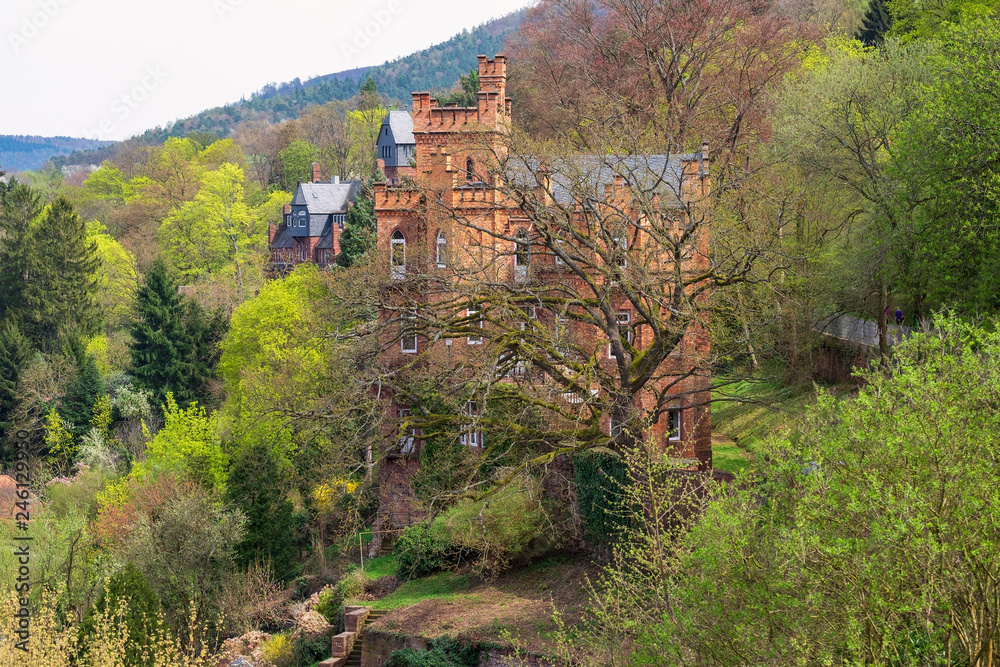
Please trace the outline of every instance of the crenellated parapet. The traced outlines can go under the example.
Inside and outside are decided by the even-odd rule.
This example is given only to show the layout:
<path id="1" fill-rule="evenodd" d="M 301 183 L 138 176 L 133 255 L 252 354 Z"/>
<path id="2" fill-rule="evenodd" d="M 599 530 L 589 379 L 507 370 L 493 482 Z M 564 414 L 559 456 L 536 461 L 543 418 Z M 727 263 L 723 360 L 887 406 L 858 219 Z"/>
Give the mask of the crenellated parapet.
<path id="1" fill-rule="evenodd" d="M 506 56 L 498 55 L 493 59 L 480 55 L 479 62 L 480 90 L 477 96 L 477 105 L 473 107 L 459 107 L 455 105 L 440 106 L 438 100 L 432 97 L 429 92 L 413 92 L 412 99 L 413 132 L 418 133 L 458 132 L 478 128 L 487 128 L 494 129 L 506 126 L 511 110 L 511 102 L 506 95 Z"/>

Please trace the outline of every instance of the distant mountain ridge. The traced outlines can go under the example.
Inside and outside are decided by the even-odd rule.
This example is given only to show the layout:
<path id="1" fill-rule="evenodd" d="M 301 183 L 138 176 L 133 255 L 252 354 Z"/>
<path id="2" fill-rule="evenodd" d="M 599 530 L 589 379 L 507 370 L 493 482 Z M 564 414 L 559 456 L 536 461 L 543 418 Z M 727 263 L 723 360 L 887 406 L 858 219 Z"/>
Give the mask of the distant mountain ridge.
<path id="1" fill-rule="evenodd" d="M 361 67 L 316 77 L 303 82 L 298 79 L 281 84 L 268 84 L 246 100 L 210 109 L 167 126 L 149 130 L 138 137 L 139 141 L 149 144 L 161 143 L 170 137 L 182 137 L 193 133 L 208 134 L 223 138 L 231 134 L 239 123 L 251 120 L 261 120 L 271 123 L 297 118 L 307 107 L 336 100 L 347 100 L 358 93 L 363 79 L 371 75 L 380 92 L 407 109 L 412 91 L 446 92 L 457 83 L 460 75 L 467 74 L 476 63 L 476 56 L 480 54 L 494 55 L 502 51 L 508 37 L 518 31 L 523 22 L 527 10 L 521 10 L 460 33 L 443 43 L 377 66 Z M 81 164 L 98 164 L 112 154 L 113 145 L 102 150 L 80 152 L 67 156 L 62 154 L 52 161 L 56 167 Z"/>
<path id="2" fill-rule="evenodd" d="M 0 135 L 0 167 L 7 171 L 20 171 L 37 169 L 54 156 L 66 156 L 74 152 L 96 149 L 108 144 L 110 142 L 61 136 L 53 137 L 46 137 L 30 135 Z"/>

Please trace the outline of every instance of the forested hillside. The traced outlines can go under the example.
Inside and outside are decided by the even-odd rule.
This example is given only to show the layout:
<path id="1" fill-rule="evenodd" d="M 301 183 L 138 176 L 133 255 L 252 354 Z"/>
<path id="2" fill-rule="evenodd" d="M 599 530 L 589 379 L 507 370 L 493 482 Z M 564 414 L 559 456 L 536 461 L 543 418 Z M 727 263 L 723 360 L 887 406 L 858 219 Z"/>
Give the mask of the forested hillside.
<path id="1" fill-rule="evenodd" d="M 458 84 L 460 75 L 467 74 L 479 54 L 493 55 L 502 51 L 506 39 L 518 30 L 525 16 L 521 11 L 489 22 L 455 36 L 443 43 L 378 66 L 358 68 L 345 72 L 326 75 L 307 80 L 266 85 L 249 99 L 208 110 L 190 118 L 179 120 L 168 127 L 151 129 L 136 139 L 145 144 L 161 143 L 169 137 L 184 137 L 191 133 L 208 134 L 221 138 L 230 136 L 242 122 L 251 121 L 273 123 L 297 118 L 309 107 L 335 101 L 345 101 L 358 94 L 365 79 L 370 76 L 390 103 L 398 108 L 408 108 L 411 91 L 447 92 Z M 98 164 L 108 157 L 107 153 L 83 153 L 55 159 L 56 166 L 75 164 Z"/>
<path id="2" fill-rule="evenodd" d="M 1000 122 L 1000 18 L 995 0 L 944 3 L 720 0 L 544 0 L 526 13 L 457 37 L 446 46 L 349 77 L 272 90 L 169 131 L 109 146 L 93 172 L 26 171 L 0 181 L 0 473 L 0 540 L 30 548 L 29 566 L 9 549 L 0 560 L 0 661 L 43 667 L 312 667 L 329 658 L 349 605 L 390 610 L 374 627 L 399 646 L 388 667 L 473 667 L 493 649 L 515 664 L 608 665 L 992 667 L 1000 640 Z M 464 75 L 455 99 L 475 98 L 475 53 L 502 50 L 510 56 L 511 128 L 502 112 L 494 131 L 456 134 L 464 180 L 447 151 L 389 188 L 373 149 L 386 111 L 407 88 L 446 88 Z M 333 265 L 272 266 L 268 234 L 316 163 L 322 177 L 361 180 Z M 880 339 L 868 349 L 819 336 L 816 325 L 838 312 L 868 321 Z M 732 439 L 725 458 L 691 458 L 692 442 L 707 425 Z M 414 202 L 378 239 L 379 195 Z M 870 358 L 848 382 L 823 382 L 826 366 Z M 518 226 L 482 224 L 492 195 L 496 214 Z"/>
<path id="3" fill-rule="evenodd" d="M 10 170 L 30 170 L 40 168 L 45 162 L 54 157 L 68 155 L 75 151 L 87 151 L 109 143 L 86 139 L 77 139 L 66 137 L 49 137 L 0 135 L 0 165 Z"/>

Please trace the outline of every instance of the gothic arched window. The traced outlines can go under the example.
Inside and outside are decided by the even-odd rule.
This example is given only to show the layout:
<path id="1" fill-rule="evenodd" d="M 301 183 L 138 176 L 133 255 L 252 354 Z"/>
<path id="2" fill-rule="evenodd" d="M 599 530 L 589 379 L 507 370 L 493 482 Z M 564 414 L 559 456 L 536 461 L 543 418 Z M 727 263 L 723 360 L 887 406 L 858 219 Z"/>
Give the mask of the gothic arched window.
<path id="1" fill-rule="evenodd" d="M 439 231 L 436 240 L 436 263 L 439 268 L 443 268 L 446 266 L 447 250 L 447 240 L 443 231 Z"/>
<path id="2" fill-rule="evenodd" d="M 401 279 L 405 278 L 406 272 L 406 241 L 402 232 L 397 229 L 391 236 L 390 243 L 390 259 L 391 275 L 393 279 Z"/>

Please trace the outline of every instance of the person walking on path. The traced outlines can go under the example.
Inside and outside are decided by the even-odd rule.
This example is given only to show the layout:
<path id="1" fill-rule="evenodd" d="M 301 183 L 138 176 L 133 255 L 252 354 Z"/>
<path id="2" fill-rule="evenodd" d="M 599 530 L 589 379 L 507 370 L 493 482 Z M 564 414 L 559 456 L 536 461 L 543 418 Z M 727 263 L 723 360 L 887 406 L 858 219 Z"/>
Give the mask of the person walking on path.
<path id="1" fill-rule="evenodd" d="M 897 326 L 902 325 L 903 319 L 903 312 L 901 309 L 897 308 L 895 312 L 895 318 Z"/>
<path id="2" fill-rule="evenodd" d="M 892 318 L 893 316 L 892 311 L 890 306 L 886 306 L 885 311 L 885 321 L 887 325 L 891 324 Z"/>

